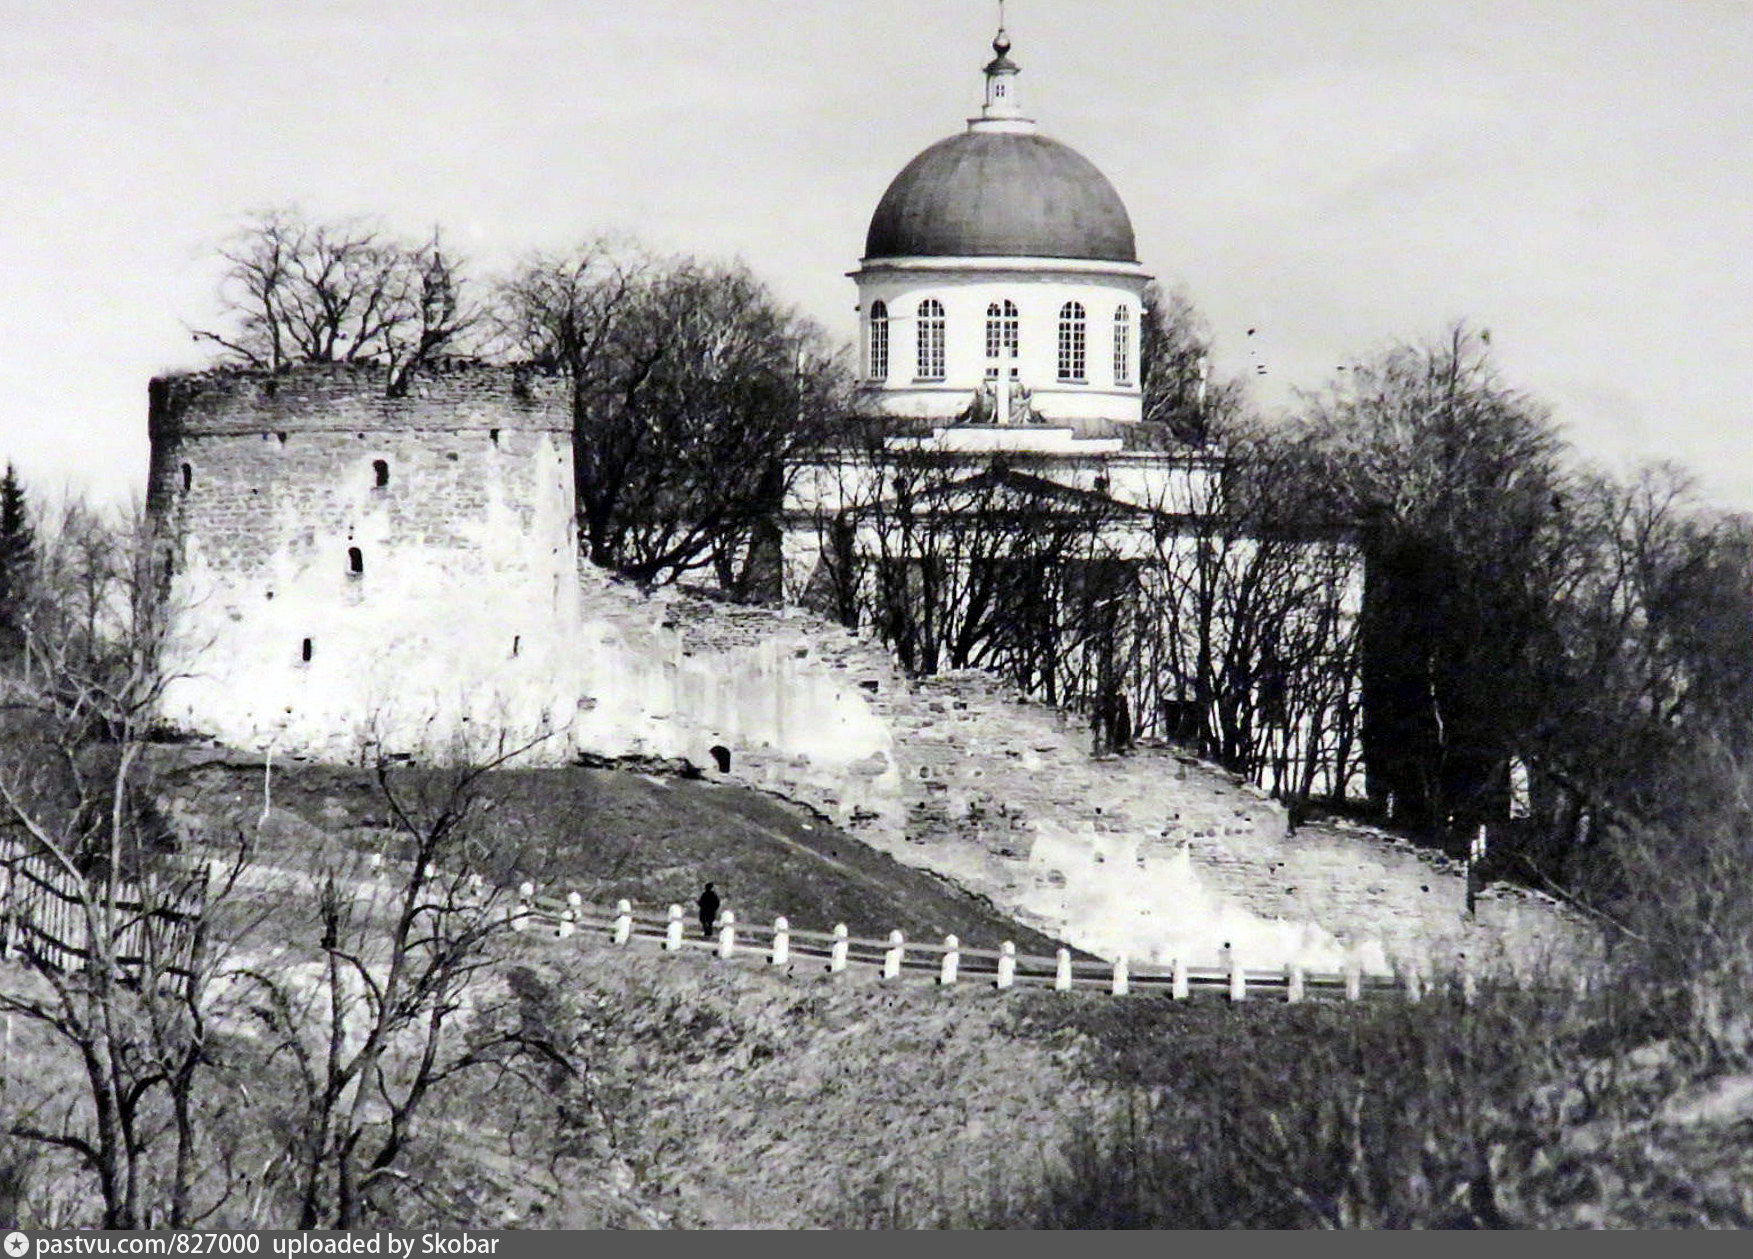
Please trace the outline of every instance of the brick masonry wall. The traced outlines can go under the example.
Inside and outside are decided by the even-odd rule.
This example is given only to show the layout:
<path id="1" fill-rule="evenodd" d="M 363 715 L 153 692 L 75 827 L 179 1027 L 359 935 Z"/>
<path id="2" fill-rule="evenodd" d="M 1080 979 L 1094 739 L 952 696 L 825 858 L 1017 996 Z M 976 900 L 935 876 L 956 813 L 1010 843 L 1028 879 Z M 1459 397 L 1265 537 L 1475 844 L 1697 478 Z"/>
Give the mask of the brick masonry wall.
<path id="1" fill-rule="evenodd" d="M 565 649 L 578 632 L 570 411 L 556 381 L 472 366 L 419 378 L 405 398 L 386 398 L 382 369 L 336 366 L 286 374 L 218 373 L 153 382 L 149 510 L 169 527 L 172 604 L 177 620 L 172 682 L 162 709 L 168 719 L 237 743 L 349 759 L 372 739 L 397 750 L 530 737 L 546 723 L 565 725 L 582 689 Z M 550 755 L 571 755 L 560 739 Z"/>

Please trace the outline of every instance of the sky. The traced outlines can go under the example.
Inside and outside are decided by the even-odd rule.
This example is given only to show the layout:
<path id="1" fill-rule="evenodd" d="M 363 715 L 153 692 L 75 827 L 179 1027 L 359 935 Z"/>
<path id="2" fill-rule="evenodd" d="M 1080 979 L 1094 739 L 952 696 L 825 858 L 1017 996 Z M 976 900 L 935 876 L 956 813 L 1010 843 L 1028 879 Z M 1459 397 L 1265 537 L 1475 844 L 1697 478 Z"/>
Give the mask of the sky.
<path id="1" fill-rule="evenodd" d="M 293 203 L 315 218 L 369 213 L 416 237 L 439 225 L 484 274 L 606 230 L 632 233 L 660 250 L 744 260 L 780 295 L 845 339 L 855 331 L 851 282 L 871 210 L 905 161 L 977 112 L 996 6 L 985 0 L 83 0 L 79 5 L 0 0 L 0 452 L 35 486 L 121 501 L 145 485 L 147 379 L 207 361 L 189 332 L 214 320 L 219 246 L 251 209 Z M 1654 458 L 1683 463 L 1720 504 L 1753 511 L 1753 2 L 1728 0 L 1011 0 L 1008 21 L 1028 112 L 1107 173 L 1130 209 L 1146 269 L 1189 295 L 1211 326 L 1217 370 L 1247 375 L 1263 408 L 1282 414 L 1352 361 L 1398 340 L 1435 341 L 1458 318 L 1488 330 L 1503 378 L 1547 404 L 1581 458 L 1619 468 Z"/>

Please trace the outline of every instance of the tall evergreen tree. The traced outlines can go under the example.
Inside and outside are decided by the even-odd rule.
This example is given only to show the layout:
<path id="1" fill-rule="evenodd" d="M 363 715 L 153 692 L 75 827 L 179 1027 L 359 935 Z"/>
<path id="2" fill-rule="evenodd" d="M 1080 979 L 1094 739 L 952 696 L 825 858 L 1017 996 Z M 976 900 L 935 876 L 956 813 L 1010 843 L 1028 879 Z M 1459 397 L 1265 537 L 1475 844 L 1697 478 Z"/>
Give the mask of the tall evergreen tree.
<path id="1" fill-rule="evenodd" d="M 35 560 L 35 541 L 26 494 L 14 466 L 9 462 L 0 483 L 0 658 L 11 658 L 22 648 L 24 611 Z"/>

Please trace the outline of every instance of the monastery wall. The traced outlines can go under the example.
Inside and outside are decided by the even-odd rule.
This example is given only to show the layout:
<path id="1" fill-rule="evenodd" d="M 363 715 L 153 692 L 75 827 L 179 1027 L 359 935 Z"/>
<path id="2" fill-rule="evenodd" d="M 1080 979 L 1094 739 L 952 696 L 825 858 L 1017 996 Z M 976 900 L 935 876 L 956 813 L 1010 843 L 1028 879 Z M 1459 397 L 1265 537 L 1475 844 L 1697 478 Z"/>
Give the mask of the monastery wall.
<path id="1" fill-rule="evenodd" d="M 1462 868 L 1402 841 L 1362 830 L 1307 825 L 1287 837 L 1285 811 L 1250 785 L 1170 749 L 1145 749 L 1124 758 L 1092 758 L 1088 728 L 1045 706 L 1020 701 L 982 673 L 908 680 L 880 645 L 807 613 L 728 606 L 670 590 L 646 598 L 602 577 L 586 577 L 584 607 L 598 678 L 578 732 L 579 743 L 603 754 L 682 756 L 709 769 L 714 745 L 731 753 L 731 778 L 811 805 L 896 859 L 944 874 L 1035 926 L 1099 954 L 1165 964 L 1178 954 L 1197 964 L 1220 964 L 1229 945 L 1251 966 L 1275 966 L 1297 957 L 1312 966 L 1337 967 L 1352 953 L 1376 970 L 1407 957 L 1450 968 L 1464 955 L 1480 971 L 1508 966 L 1527 971 L 1590 947 L 1590 930 L 1543 897 L 1508 889 L 1488 892 L 1468 919 Z"/>

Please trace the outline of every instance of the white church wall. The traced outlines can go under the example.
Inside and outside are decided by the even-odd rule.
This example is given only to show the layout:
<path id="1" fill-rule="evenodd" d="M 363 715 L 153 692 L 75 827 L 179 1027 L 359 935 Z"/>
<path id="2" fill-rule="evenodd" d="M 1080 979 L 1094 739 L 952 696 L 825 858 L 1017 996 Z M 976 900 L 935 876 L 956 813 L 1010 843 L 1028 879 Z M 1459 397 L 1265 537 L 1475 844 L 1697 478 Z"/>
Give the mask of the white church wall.
<path id="1" fill-rule="evenodd" d="M 1141 295 L 1146 278 L 1135 271 L 1088 271 L 1056 269 L 1050 259 L 1030 267 L 986 260 L 966 260 L 979 269 L 959 269 L 953 265 L 868 268 L 858 273 L 863 365 L 869 367 L 869 315 L 874 301 L 883 301 L 888 309 L 889 372 L 876 398 L 891 414 L 924 418 L 949 418 L 963 411 L 985 380 L 988 366 L 1015 367 L 1037 410 L 1051 420 L 1106 420 L 1135 423 L 1141 414 L 1137 348 Z M 945 377 L 940 383 L 924 380 L 918 373 L 917 337 L 919 305 L 930 298 L 939 301 L 945 309 Z M 1061 307 L 1076 300 L 1086 311 L 1085 383 L 1058 381 L 1058 328 Z M 1012 300 L 1020 313 L 1017 357 L 990 360 L 986 354 L 987 307 Z M 1114 383 L 1114 314 L 1123 305 L 1127 310 L 1129 381 Z"/>

